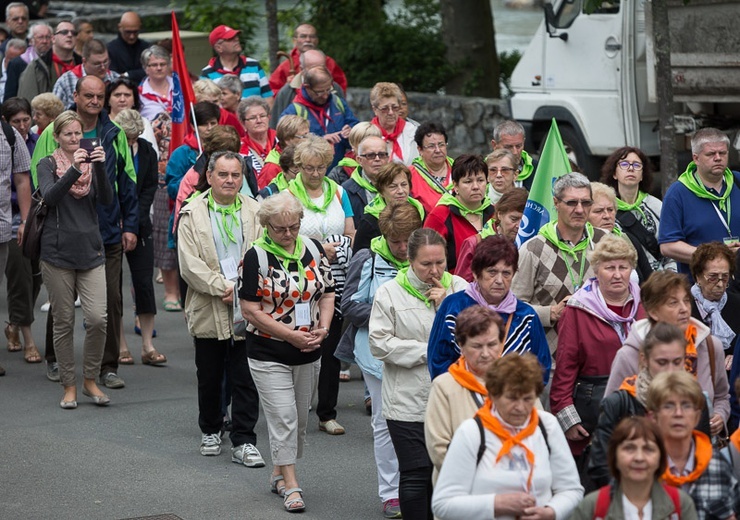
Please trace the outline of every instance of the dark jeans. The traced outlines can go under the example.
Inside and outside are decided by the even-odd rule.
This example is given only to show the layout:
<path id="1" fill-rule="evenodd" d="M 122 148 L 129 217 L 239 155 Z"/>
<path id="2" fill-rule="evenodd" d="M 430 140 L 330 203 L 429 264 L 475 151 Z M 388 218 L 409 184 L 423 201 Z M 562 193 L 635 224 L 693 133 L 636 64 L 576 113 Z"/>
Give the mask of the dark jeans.
<path id="1" fill-rule="evenodd" d="M 157 312 L 153 281 L 154 261 L 154 244 L 151 236 L 147 237 L 138 236 L 137 245 L 135 249 L 126 253 L 126 257 L 131 274 L 134 291 L 134 298 L 136 314 L 156 314 Z"/>
<path id="2" fill-rule="evenodd" d="M 122 303 L 122 270 L 123 248 L 121 243 L 105 246 L 106 261 L 105 266 L 107 306 L 107 325 L 106 340 L 101 369 L 101 376 L 109 372 L 118 373 L 118 361 L 120 350 L 120 338 L 123 308 Z"/>
<path id="3" fill-rule="evenodd" d="M 321 422 L 336 419 L 337 415 L 336 409 L 338 397 L 339 385 L 340 360 L 335 357 L 334 354 L 341 338 L 343 318 L 335 313 L 333 317 L 328 336 L 323 342 L 321 348 L 321 366 L 318 384 L 318 395 L 317 414 Z"/>
<path id="4" fill-rule="evenodd" d="M 7 283 L 8 313 L 10 324 L 25 326 L 31 326 L 34 320 L 34 308 L 42 283 L 42 279 L 38 260 L 34 262 L 23 256 L 21 249 L 16 240 L 12 239 L 8 244 L 8 257 L 5 272 Z"/>
<path id="5" fill-rule="evenodd" d="M 222 400 L 224 369 L 228 371 L 231 382 L 232 400 L 232 429 L 229 437 L 234 447 L 247 443 L 256 445 L 256 436 L 254 428 L 259 416 L 259 396 L 251 375 L 246 354 L 246 341 L 220 340 L 209 338 L 194 338 L 195 348 L 195 360 L 197 371 L 198 385 L 199 427 L 204 434 L 219 434 L 223 423 Z"/>
<path id="6" fill-rule="evenodd" d="M 388 430 L 399 462 L 399 497 L 401 512 L 404 520 L 429 520 L 433 518 L 431 506 L 432 494 L 432 474 L 433 466 L 426 449 L 424 431 L 424 423 L 392 420 L 387 420 Z"/>

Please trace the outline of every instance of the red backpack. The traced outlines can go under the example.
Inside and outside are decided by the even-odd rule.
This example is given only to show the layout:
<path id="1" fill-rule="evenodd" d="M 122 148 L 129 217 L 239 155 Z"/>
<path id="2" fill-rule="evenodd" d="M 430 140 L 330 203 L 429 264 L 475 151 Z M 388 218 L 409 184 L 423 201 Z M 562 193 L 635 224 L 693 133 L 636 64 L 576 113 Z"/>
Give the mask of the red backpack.
<path id="1" fill-rule="evenodd" d="M 593 520 L 602 520 L 606 518 L 611 501 L 611 485 L 606 485 L 599 489 L 596 503 L 593 515 Z M 678 489 L 672 486 L 662 484 L 665 491 L 671 499 L 674 505 L 675 511 L 674 515 L 670 515 L 672 519 L 680 520 L 681 512 L 680 497 Z"/>

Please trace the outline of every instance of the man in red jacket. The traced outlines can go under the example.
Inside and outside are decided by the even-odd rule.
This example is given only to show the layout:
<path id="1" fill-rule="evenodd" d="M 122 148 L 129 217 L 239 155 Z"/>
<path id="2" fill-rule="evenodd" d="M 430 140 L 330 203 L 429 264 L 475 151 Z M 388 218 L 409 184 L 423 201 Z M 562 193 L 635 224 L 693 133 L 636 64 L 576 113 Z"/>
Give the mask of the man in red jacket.
<path id="1" fill-rule="evenodd" d="M 290 60 L 283 61 L 272 73 L 269 79 L 269 84 L 275 96 L 284 84 L 292 79 L 293 75 L 301 71 L 299 59 L 300 55 L 307 50 L 318 48 L 319 39 L 316 30 L 312 25 L 306 24 L 302 24 L 296 27 L 293 38 L 294 47 L 291 51 L 290 56 Z M 347 85 L 347 80 L 344 72 L 335 61 L 327 55 L 326 60 L 326 66 L 331 73 L 334 80 L 342 89 L 346 93 Z M 294 69 L 291 72 L 291 61 Z"/>

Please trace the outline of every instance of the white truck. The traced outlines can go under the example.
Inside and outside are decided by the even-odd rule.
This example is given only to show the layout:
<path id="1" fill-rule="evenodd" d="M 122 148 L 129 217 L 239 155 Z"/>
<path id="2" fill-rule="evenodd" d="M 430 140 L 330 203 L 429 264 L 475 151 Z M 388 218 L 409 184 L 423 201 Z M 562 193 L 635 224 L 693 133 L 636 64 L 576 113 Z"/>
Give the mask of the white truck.
<path id="1" fill-rule="evenodd" d="M 605 0 L 593 14 L 584 13 L 584 0 L 553 0 L 545 5 L 545 18 L 512 74 L 511 116 L 522 123 L 527 131 L 528 149 L 538 151 L 553 117 L 557 119 L 563 139 L 570 147 L 579 165 L 592 178 L 597 178 L 604 158 L 620 146 L 636 146 L 655 159 L 659 156 L 658 121 L 654 51 L 651 24 L 651 4 L 643 0 Z M 740 0 L 667 0 L 669 5 L 672 76 L 676 116 L 676 141 L 679 154 L 690 149 L 690 136 L 699 127 L 713 126 L 726 131 L 731 140 L 731 164 L 737 164 L 737 150 L 740 146 Z"/>

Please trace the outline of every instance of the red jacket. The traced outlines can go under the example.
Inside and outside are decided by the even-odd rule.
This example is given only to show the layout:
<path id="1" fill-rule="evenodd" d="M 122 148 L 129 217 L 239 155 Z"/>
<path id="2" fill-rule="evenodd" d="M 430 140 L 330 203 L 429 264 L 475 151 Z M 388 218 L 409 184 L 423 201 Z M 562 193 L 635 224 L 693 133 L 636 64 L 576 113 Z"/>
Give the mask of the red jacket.
<path id="1" fill-rule="evenodd" d="M 290 72 L 290 62 L 284 59 L 280 64 L 271 74 L 269 78 L 269 84 L 275 96 L 282 87 L 287 83 Z M 326 66 L 332 75 L 334 80 L 342 89 L 346 94 L 347 88 L 347 79 L 345 73 L 331 57 L 326 56 Z M 296 73 L 300 72 L 299 51 L 294 47 L 291 51 L 290 55 L 293 62 Z"/>
<path id="2" fill-rule="evenodd" d="M 417 170 L 416 166 L 412 164 L 409 168 L 411 173 L 411 196 L 420 202 L 425 210 L 425 214 L 429 215 L 437 204 L 442 195 L 443 194 L 431 187 L 427 181 L 423 178 L 423 174 Z M 448 179 L 451 177 L 448 173 Z"/>

